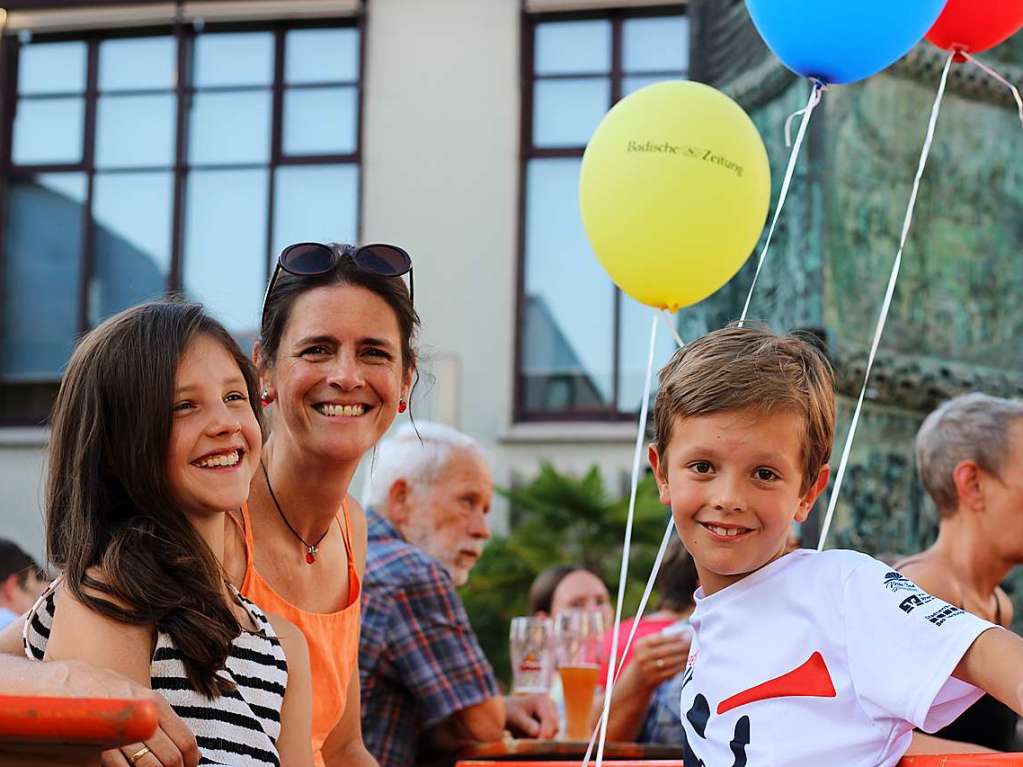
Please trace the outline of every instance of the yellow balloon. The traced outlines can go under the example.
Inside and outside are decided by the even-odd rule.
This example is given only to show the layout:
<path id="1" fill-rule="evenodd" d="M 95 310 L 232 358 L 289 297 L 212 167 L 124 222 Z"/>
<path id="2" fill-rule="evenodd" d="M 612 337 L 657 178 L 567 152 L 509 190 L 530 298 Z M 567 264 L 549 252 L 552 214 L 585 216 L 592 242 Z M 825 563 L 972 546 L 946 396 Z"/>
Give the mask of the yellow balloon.
<path id="1" fill-rule="evenodd" d="M 621 290 L 644 304 L 673 311 L 703 300 L 724 285 L 747 260 L 763 229 L 770 201 L 770 171 L 765 146 L 751 119 L 734 101 L 711 87 L 690 81 L 666 81 L 645 87 L 617 103 L 602 120 L 585 150 L 580 176 L 580 205 L 583 224 L 598 259 Z"/>

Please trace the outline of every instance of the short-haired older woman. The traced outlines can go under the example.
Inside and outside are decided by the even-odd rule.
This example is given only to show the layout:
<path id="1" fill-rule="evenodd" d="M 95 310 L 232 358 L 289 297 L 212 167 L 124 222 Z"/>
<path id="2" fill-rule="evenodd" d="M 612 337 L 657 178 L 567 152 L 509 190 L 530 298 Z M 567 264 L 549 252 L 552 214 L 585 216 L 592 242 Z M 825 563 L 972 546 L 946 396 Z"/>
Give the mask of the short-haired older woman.
<path id="1" fill-rule="evenodd" d="M 899 563 L 898 569 L 926 592 L 999 625 L 1009 627 L 1013 617 L 1013 605 L 999 585 L 1013 567 L 1023 563 L 1023 403 L 980 393 L 969 393 L 945 402 L 926 418 L 918 433 L 916 443 L 917 466 L 921 483 L 934 502 L 940 517 L 938 538 L 929 549 Z M 1017 718 L 1014 712 L 987 695 L 935 737 L 1004 751 L 1013 749 Z M 913 751 L 928 740 L 918 735 Z M 948 744 L 937 744 L 937 750 L 948 751 Z"/>

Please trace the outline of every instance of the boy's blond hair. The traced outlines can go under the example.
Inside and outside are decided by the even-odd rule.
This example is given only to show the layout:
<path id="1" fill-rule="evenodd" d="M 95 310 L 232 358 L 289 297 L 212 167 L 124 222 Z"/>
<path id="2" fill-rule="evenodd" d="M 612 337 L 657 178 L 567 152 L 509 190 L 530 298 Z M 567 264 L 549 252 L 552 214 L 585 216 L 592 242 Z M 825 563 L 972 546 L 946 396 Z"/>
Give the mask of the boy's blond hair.
<path id="1" fill-rule="evenodd" d="M 835 406 L 833 373 L 830 364 L 818 346 L 795 334 L 779 335 L 764 327 L 731 326 L 709 333 L 677 351 L 660 373 L 660 385 L 654 408 L 657 451 L 664 461 L 676 419 L 732 411 L 750 411 L 762 414 L 793 410 L 804 418 L 802 492 L 806 492 L 830 457 L 834 435 Z"/>

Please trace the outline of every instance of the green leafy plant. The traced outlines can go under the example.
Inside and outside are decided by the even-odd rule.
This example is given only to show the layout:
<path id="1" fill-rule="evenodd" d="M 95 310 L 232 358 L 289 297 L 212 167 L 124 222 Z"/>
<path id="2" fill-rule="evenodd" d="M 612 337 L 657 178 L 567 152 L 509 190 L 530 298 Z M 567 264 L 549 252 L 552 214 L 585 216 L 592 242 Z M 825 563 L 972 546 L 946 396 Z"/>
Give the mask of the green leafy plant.
<path id="1" fill-rule="evenodd" d="M 541 571 L 555 564 L 583 565 L 601 575 L 616 598 L 629 496 L 610 493 L 598 468 L 594 466 L 581 477 L 558 472 L 550 463 L 542 463 L 539 473 L 530 483 L 500 492 L 511 501 L 513 524 L 511 534 L 491 539 L 461 593 L 471 621 L 482 646 L 501 680 L 509 680 L 508 629 L 511 617 L 528 614 L 527 595 L 533 580 Z M 635 613 L 668 519 L 667 509 L 660 504 L 652 474 L 642 478 L 637 493 L 628 579 L 623 616 Z"/>

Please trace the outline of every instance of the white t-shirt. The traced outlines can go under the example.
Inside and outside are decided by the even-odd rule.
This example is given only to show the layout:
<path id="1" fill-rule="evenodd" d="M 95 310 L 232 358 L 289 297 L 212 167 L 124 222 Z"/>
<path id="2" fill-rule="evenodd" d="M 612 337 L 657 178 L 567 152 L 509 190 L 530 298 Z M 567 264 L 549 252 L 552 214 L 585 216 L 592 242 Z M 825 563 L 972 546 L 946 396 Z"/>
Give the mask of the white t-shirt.
<path id="1" fill-rule="evenodd" d="M 981 690 L 950 677 L 959 661 L 978 635 L 993 625 L 931 596 L 881 562 L 856 552 L 839 550 L 822 552 L 799 550 L 773 562 L 731 586 L 707 597 L 698 589 L 692 621 L 695 635 L 681 695 L 686 767 L 891 767 L 896 764 L 909 746 L 913 726 L 932 733 L 954 720 L 983 694 Z"/>

